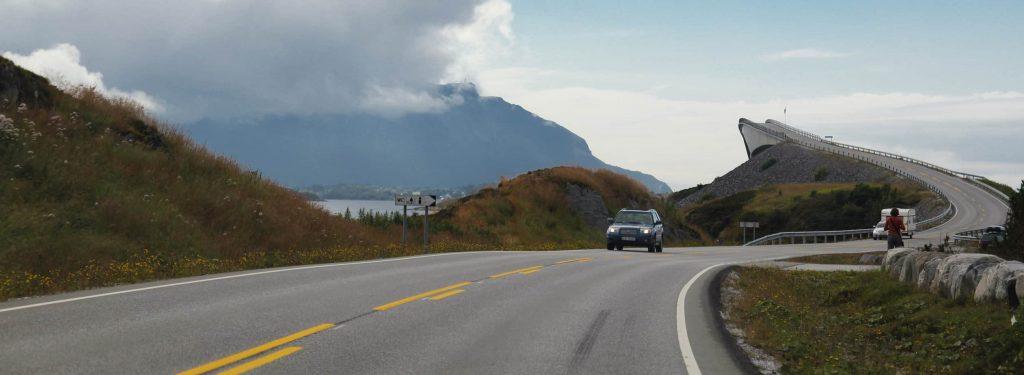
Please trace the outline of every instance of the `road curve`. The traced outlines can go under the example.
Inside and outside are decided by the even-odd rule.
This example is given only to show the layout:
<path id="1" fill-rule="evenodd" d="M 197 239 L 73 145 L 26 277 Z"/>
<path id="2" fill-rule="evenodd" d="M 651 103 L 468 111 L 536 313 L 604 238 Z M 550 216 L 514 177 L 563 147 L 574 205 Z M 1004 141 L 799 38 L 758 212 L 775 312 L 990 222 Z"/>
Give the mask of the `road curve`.
<path id="1" fill-rule="evenodd" d="M 701 270 L 715 264 L 836 251 L 864 251 L 864 247 L 848 243 L 819 246 L 728 247 L 667 249 L 664 254 L 625 251 L 587 250 L 547 252 L 474 252 L 322 266 L 277 269 L 272 273 L 257 271 L 175 280 L 12 301 L 0 305 L 0 361 L 9 373 L 177 373 L 328 323 L 332 327 L 217 368 L 222 371 L 286 347 L 302 348 L 255 369 L 274 373 L 684 373 L 676 322 L 676 303 L 682 286 Z M 715 327 L 701 322 L 709 309 L 687 309 L 690 342 L 704 372 L 714 368 L 739 369 L 724 347 Z M 462 282 L 471 283 L 456 289 L 464 291 L 441 299 L 417 298 L 379 312 L 373 308 Z M 706 307 L 703 281 L 693 286 L 688 304 Z"/>
<path id="2" fill-rule="evenodd" d="M 261 270 L 164 281 L 0 302 L 0 362 L 5 373 L 154 373 L 245 371 L 264 373 L 672 373 L 701 372 L 711 374 L 741 373 L 747 369 L 716 326 L 709 271 L 694 277 L 716 265 L 812 254 L 882 250 L 882 242 L 860 241 L 837 244 L 678 248 L 655 254 L 639 251 L 580 250 L 545 252 L 473 252 Z M 910 245 L 934 240 L 947 233 L 1003 222 L 1006 206 L 986 192 L 963 180 L 893 159 L 891 164 L 936 183 L 960 210 L 949 222 L 910 241 Z M 685 362 L 682 346 L 693 353 Z"/>

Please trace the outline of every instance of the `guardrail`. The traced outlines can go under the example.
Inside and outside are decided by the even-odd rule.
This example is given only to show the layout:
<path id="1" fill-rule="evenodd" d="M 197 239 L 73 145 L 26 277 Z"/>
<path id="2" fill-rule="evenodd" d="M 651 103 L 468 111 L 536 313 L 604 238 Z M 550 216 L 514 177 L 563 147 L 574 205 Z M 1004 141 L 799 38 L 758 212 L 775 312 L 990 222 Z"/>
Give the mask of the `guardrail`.
<path id="1" fill-rule="evenodd" d="M 955 244 L 960 245 L 969 242 L 980 242 L 981 239 L 980 236 L 983 232 L 983 229 L 968 230 L 970 231 L 959 232 L 951 236 L 951 238 Z"/>
<path id="2" fill-rule="evenodd" d="M 813 231 L 783 232 L 767 235 L 744 244 L 743 246 L 770 245 L 785 244 L 787 239 L 790 244 L 798 244 L 797 239 L 800 239 L 799 244 L 822 243 L 838 242 L 849 240 L 870 238 L 874 228 L 868 228 L 866 229 L 843 230 L 827 231 Z"/>
<path id="3" fill-rule="evenodd" d="M 921 231 L 933 228 L 941 224 L 939 221 L 945 218 L 955 216 L 956 210 L 956 206 L 950 203 L 946 210 L 942 213 L 936 216 L 929 219 L 924 220 L 917 223 L 918 229 Z M 921 228 L 926 227 L 928 228 Z"/>

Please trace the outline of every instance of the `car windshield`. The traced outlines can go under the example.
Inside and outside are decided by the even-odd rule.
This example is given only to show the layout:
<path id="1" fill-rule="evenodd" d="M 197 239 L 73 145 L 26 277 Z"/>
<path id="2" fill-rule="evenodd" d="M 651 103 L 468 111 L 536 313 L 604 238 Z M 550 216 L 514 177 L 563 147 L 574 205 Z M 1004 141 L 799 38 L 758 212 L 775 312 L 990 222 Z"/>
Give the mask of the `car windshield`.
<path id="1" fill-rule="evenodd" d="M 648 212 L 638 212 L 622 211 L 617 214 L 614 221 L 615 223 L 628 224 L 637 224 L 652 225 L 654 221 L 652 215 Z"/>

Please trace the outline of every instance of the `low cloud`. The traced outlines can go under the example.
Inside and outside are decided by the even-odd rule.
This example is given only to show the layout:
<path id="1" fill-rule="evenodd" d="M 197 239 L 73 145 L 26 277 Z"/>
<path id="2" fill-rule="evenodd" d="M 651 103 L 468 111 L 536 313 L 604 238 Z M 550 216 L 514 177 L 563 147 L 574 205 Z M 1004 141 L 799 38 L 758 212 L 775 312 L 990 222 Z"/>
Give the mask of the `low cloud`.
<path id="1" fill-rule="evenodd" d="M 108 87 L 104 82 L 102 73 L 89 71 L 86 67 L 81 64 L 81 53 L 76 46 L 64 43 L 45 49 L 36 50 L 27 55 L 5 52 L 1 55 L 23 68 L 46 78 L 59 87 L 63 89 L 82 86 L 91 87 L 108 97 L 129 99 L 137 103 L 150 113 L 161 113 L 165 110 L 158 100 L 145 92 L 137 90 L 127 91 L 114 87 Z"/>
<path id="2" fill-rule="evenodd" d="M 483 72 L 480 87 L 485 94 L 501 93 L 508 100 L 570 129 L 586 139 L 597 156 L 610 163 L 651 173 L 678 189 L 709 182 L 747 159 L 737 127 L 737 118 L 744 117 L 757 121 L 769 118 L 783 120 L 786 116 L 791 124 L 813 132 L 831 135 L 853 143 L 900 152 L 964 171 L 987 175 L 1009 184 L 1024 178 L 1024 154 L 1019 147 L 1000 140 L 1024 138 L 1024 93 L 1014 91 L 951 95 L 933 95 L 918 93 L 857 93 L 833 96 L 759 101 L 714 101 L 671 99 L 657 96 L 656 91 L 611 90 L 586 87 L 551 87 L 550 82 L 564 81 L 556 71 L 521 68 L 510 68 Z M 986 148 L 986 153 L 969 151 Z M 788 106 L 788 117 L 781 112 Z"/>
<path id="3" fill-rule="evenodd" d="M 798 49 L 783 51 L 762 56 L 762 60 L 770 62 L 799 59 L 828 59 L 846 57 L 851 54 L 838 52 L 815 49 L 807 48 L 802 49 Z"/>
<path id="4" fill-rule="evenodd" d="M 366 111 L 397 115 L 405 112 L 432 111 L 449 99 L 428 97 L 436 92 L 436 85 L 448 79 L 470 77 L 489 55 L 515 40 L 510 25 L 513 14 L 506 0 L 455 0 L 439 2 L 404 1 L 312 0 L 299 3 L 252 0 L 215 1 L 203 0 L 162 1 L 158 0 L 116 1 L 0 0 L 0 10 L 17 17 L 5 17 L 0 45 L 10 53 L 30 57 L 35 51 L 63 43 L 81 52 L 76 65 L 89 68 L 84 76 L 101 77 L 106 87 L 129 88 L 159 99 L 171 120 L 185 122 L 204 117 L 256 116 L 269 113 L 309 114 Z M 52 70 L 47 59 L 39 67 Z M 133 90 L 121 93 L 140 98 Z"/>

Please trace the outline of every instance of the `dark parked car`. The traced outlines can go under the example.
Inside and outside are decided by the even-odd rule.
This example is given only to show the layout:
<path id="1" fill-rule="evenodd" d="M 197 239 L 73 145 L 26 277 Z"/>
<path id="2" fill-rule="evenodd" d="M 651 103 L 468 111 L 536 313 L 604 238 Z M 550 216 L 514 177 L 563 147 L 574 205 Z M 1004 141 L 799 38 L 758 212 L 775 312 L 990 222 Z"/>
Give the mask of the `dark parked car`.
<path id="1" fill-rule="evenodd" d="M 607 230 L 607 250 L 622 250 L 625 246 L 646 247 L 649 252 L 662 252 L 663 236 L 663 226 L 661 217 L 656 210 L 633 210 L 621 209 L 614 218 L 609 218 L 610 225 Z"/>
<path id="2" fill-rule="evenodd" d="M 1006 229 L 1001 226 L 990 226 L 985 228 L 984 232 L 980 235 L 980 245 L 982 248 L 986 248 L 991 245 L 995 245 L 1004 241 L 1006 236 Z"/>

